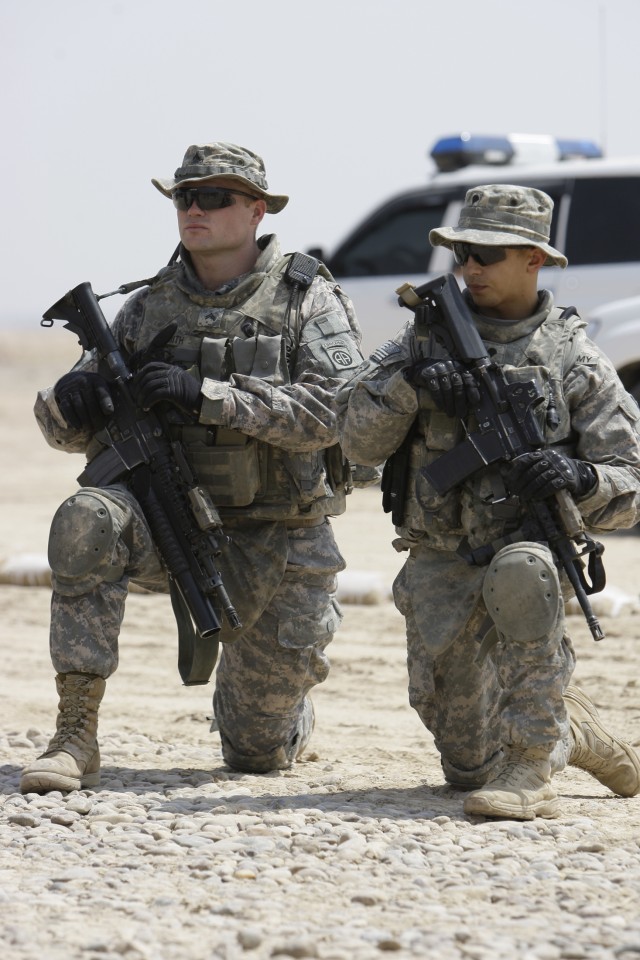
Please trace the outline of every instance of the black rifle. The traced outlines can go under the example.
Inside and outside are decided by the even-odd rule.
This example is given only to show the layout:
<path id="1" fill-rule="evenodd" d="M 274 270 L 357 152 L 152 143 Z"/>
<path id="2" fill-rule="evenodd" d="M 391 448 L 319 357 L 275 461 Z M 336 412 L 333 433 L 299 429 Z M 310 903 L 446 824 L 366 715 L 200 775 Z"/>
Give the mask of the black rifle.
<path id="1" fill-rule="evenodd" d="M 55 319 L 65 320 L 64 326 L 76 334 L 83 349 L 95 351 L 99 372 L 109 381 L 114 409 L 105 426 L 95 437 L 105 446 L 86 466 L 78 481 L 83 486 L 100 486 L 121 481 L 128 484 L 136 496 L 168 572 L 171 598 L 179 633 L 179 671 L 185 686 L 208 682 L 217 658 L 220 622 L 214 602 L 223 610 L 232 628 L 239 629 L 241 624 L 222 582 L 215 560 L 221 551 L 218 539 L 222 532 L 220 517 L 206 489 L 199 486 L 186 459 L 180 442 L 171 440 L 161 416 L 151 411 L 143 411 L 136 405 L 131 388 L 133 376 L 121 352 L 89 282 L 84 282 L 72 289 L 44 313 L 41 325 L 52 326 Z M 177 326 L 172 324 L 160 332 L 149 350 L 168 342 Z M 127 284 L 115 292 L 126 292 L 142 284 Z"/>
<path id="2" fill-rule="evenodd" d="M 489 356 L 454 276 L 449 274 L 416 287 L 406 283 L 397 290 L 400 304 L 414 310 L 416 338 L 420 340 L 427 339 L 432 334 L 450 357 L 460 362 L 474 374 L 481 398 L 472 410 L 478 429 L 468 433 L 464 440 L 421 471 L 439 494 L 443 495 L 480 469 L 491 464 L 508 463 L 521 454 L 547 446 L 546 440 L 534 411 L 546 399 L 536 381 L 508 382 L 502 369 Z M 601 556 L 605 548 L 585 532 L 581 515 L 568 491 L 561 490 L 547 500 L 527 502 L 523 505 L 528 514 L 527 539 L 546 541 L 557 564 L 567 574 L 595 641 L 602 639 L 604 634 L 589 602 L 588 595 L 602 590 L 606 584 Z M 490 546 L 472 552 L 467 558 L 469 562 L 481 565 L 491 559 L 495 549 Z M 558 423 L 555 405 L 551 397 L 547 410 L 547 423 L 553 429 Z M 590 584 L 585 578 L 582 558 L 589 555 Z"/>

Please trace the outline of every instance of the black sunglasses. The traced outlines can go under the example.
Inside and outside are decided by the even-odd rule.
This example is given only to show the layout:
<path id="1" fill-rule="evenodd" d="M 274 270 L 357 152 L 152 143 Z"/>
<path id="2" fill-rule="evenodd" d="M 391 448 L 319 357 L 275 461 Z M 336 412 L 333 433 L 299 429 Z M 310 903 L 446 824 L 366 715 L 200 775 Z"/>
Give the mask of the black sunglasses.
<path id="1" fill-rule="evenodd" d="M 455 242 L 451 245 L 456 264 L 462 266 L 466 264 L 470 255 L 475 259 L 479 265 L 484 266 L 491 265 L 506 259 L 506 247 L 477 245 L 463 242 Z"/>
<path id="2" fill-rule="evenodd" d="M 233 195 L 239 195 L 254 200 L 259 198 L 242 191 L 219 187 L 201 187 L 199 188 L 179 188 L 173 191 L 171 195 L 174 205 L 178 210 L 185 211 L 189 210 L 194 201 L 201 210 L 206 211 L 224 208 L 234 204 Z"/>

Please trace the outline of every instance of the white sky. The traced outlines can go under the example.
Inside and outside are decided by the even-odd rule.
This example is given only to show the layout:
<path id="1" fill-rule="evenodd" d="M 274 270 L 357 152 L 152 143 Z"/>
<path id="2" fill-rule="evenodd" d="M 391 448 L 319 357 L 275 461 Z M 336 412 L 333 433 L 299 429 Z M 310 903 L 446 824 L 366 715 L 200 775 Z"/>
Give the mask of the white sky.
<path id="1" fill-rule="evenodd" d="M 174 207 L 149 183 L 152 176 L 171 176 L 189 143 L 223 139 L 249 146 L 264 157 L 271 189 L 292 197 L 285 212 L 265 219 L 265 232 L 277 231 L 285 250 L 334 245 L 379 201 L 423 182 L 433 167 L 427 153 L 438 137 L 466 130 L 478 133 L 527 132 L 597 139 L 611 156 L 640 154 L 638 99 L 640 92 L 640 0 L 315 0 L 189 0 L 0 0 L 3 55 L 0 64 L 0 107 L 4 140 L 0 168 L 4 197 L 0 234 L 3 269 L 0 324 L 38 325 L 41 314 L 68 289 L 88 279 L 98 293 L 154 273 L 169 257 L 177 241 Z"/>

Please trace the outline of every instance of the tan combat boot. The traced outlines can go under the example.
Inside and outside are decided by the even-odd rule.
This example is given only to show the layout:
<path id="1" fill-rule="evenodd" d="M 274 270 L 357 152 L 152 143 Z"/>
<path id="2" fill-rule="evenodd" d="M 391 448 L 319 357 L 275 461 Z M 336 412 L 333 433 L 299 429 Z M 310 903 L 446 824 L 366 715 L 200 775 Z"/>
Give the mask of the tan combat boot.
<path id="1" fill-rule="evenodd" d="M 574 741 L 574 745 L 568 761 L 570 765 L 585 770 L 613 792 L 624 797 L 634 796 L 640 792 L 640 759 L 631 744 L 621 740 L 606 730 L 594 705 L 584 692 L 572 684 L 563 693 Z"/>
<path id="2" fill-rule="evenodd" d="M 462 808 L 466 814 L 522 820 L 532 819 L 537 816 L 551 818 L 558 816 L 559 806 L 556 793 L 552 786 L 548 751 L 538 748 L 518 748 L 512 747 L 498 776 L 466 797 Z"/>
<path id="3" fill-rule="evenodd" d="M 98 709 L 105 690 L 105 679 L 94 675 L 78 673 L 56 675 L 56 683 L 59 699 L 56 733 L 43 754 L 24 769 L 19 789 L 24 793 L 45 793 L 52 790 L 67 791 L 98 785 L 100 779 L 100 755 L 97 741 Z"/>

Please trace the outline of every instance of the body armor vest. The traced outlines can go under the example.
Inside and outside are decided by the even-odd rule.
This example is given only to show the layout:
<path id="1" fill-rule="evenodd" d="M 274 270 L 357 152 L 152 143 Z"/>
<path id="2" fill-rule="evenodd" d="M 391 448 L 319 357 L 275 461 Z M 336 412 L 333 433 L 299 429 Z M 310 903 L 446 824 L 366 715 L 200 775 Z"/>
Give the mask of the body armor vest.
<path id="1" fill-rule="evenodd" d="M 172 319 L 178 322 L 178 329 L 165 350 L 170 362 L 177 363 L 199 379 L 228 380 L 233 372 L 258 377 L 276 386 L 290 381 L 289 362 L 299 343 L 299 304 L 292 306 L 293 288 L 283 278 L 290 256 L 275 256 L 268 270 L 251 272 L 227 293 L 217 294 L 192 290 L 185 281 L 184 266 L 177 264 L 162 270 L 147 297 L 134 349 L 143 350 Z M 197 423 L 184 423 L 179 415 L 173 415 L 172 435 L 181 442 L 198 482 L 207 487 L 216 505 L 228 516 L 236 515 L 252 519 L 278 519 L 311 518 L 344 512 L 347 473 L 339 447 L 293 454 L 232 429 Z"/>
<path id="2" fill-rule="evenodd" d="M 427 390 L 420 390 L 416 435 L 411 445 L 409 490 L 416 492 L 407 498 L 403 528 L 426 532 L 436 548 L 455 550 L 462 537 L 467 537 L 472 549 L 496 538 L 519 525 L 520 513 L 494 502 L 504 496 L 504 485 L 497 466 L 491 466 L 477 473 L 441 497 L 419 470 L 464 439 L 464 428 L 461 422 L 437 410 Z M 513 382 L 535 379 L 545 398 L 535 411 L 548 444 L 568 455 L 574 454 L 569 411 L 564 393 L 564 375 L 574 361 L 572 345 L 577 330 L 585 324 L 576 314 L 564 317 L 560 309 L 554 307 L 535 330 L 514 341 L 502 343 L 485 340 L 493 358 L 502 368 L 508 381 Z M 554 407 L 559 424 L 553 429 L 548 425 L 546 414 L 550 407 Z"/>

